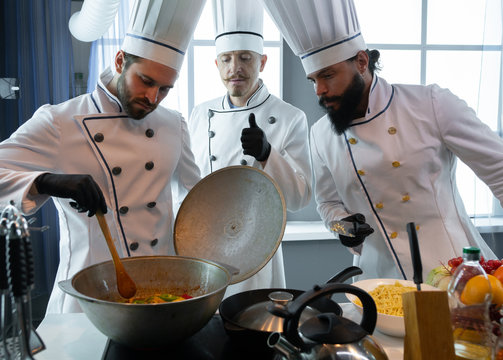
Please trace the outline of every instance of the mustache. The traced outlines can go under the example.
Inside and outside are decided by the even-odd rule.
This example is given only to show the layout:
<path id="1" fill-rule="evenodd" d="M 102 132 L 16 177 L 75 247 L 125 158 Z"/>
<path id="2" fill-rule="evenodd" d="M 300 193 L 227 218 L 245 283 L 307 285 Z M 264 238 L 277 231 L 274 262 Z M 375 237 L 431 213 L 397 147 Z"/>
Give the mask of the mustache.
<path id="1" fill-rule="evenodd" d="M 331 96 L 333 97 L 320 96 L 318 101 L 319 105 L 325 108 L 327 107 L 326 103 L 331 102 L 339 102 L 343 99 L 342 98 L 341 96 Z"/>
<path id="2" fill-rule="evenodd" d="M 251 77 L 247 76 L 238 75 L 236 76 L 230 76 L 226 78 L 224 78 L 225 81 L 238 80 L 246 80 L 250 78 Z"/>

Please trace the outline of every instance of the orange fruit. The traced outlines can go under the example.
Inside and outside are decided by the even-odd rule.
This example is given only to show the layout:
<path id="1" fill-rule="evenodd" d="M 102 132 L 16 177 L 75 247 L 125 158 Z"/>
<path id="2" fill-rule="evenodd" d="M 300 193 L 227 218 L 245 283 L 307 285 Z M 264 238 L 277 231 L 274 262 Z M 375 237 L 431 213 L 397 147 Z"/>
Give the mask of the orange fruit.
<path id="1" fill-rule="evenodd" d="M 479 275 L 475 276 L 468 280 L 464 288 L 460 297 L 461 302 L 467 305 L 472 305 L 480 303 L 484 301 L 486 295 L 490 292 L 492 296 L 492 303 L 499 305 L 503 304 L 503 285 L 495 276 L 487 274 L 488 282 L 483 275 Z M 488 288 L 490 283 L 490 289 Z"/>
<path id="2" fill-rule="evenodd" d="M 483 303 L 486 296 L 490 291 L 490 284 L 487 280 L 483 275 L 476 275 L 468 280 L 461 294 L 460 299 L 464 304 L 468 305 L 472 305 L 476 304 Z"/>
<path id="3" fill-rule="evenodd" d="M 503 283 L 503 265 L 499 267 L 494 271 L 493 276 L 494 276 Z"/>
<path id="4" fill-rule="evenodd" d="M 492 275 L 487 274 L 488 278 L 491 284 L 492 296 L 492 303 L 495 304 L 499 305 L 503 304 L 503 285 L 499 279 L 493 275 Z"/>

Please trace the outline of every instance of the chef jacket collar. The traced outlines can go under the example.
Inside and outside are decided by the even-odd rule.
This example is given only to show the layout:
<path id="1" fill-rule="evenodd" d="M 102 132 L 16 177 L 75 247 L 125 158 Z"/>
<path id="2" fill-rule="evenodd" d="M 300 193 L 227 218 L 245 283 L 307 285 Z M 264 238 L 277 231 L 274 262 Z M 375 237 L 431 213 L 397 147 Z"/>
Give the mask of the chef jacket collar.
<path id="1" fill-rule="evenodd" d="M 257 89 L 251 96 L 248 100 L 246 104 L 243 108 L 255 107 L 259 105 L 265 101 L 269 97 L 269 93 L 265 85 L 261 79 L 259 79 L 259 85 Z M 222 100 L 222 110 L 235 110 L 240 107 L 234 107 L 234 108 L 230 106 L 230 99 L 228 93 L 227 93 Z"/>
<path id="2" fill-rule="evenodd" d="M 110 67 L 107 67 L 100 75 L 95 91 L 91 95 L 93 101 L 98 113 L 123 113 L 124 111 L 122 105 L 116 96 L 111 93 L 107 88 L 106 85 L 108 85 L 113 78 L 113 74 Z"/>
<path id="3" fill-rule="evenodd" d="M 389 84 L 383 79 L 374 74 L 369 94 L 368 107 L 365 116 L 359 119 L 355 119 L 350 126 L 356 126 L 364 124 L 377 118 L 382 114 L 388 110 L 394 95 L 394 90 L 393 86 Z"/>

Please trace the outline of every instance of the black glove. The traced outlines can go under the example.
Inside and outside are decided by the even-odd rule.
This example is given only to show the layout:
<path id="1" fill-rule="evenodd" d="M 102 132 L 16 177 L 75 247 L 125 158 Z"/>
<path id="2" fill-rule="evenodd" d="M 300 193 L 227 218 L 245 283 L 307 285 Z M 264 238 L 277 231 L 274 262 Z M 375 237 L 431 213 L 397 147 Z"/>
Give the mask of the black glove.
<path id="1" fill-rule="evenodd" d="M 267 140 L 266 136 L 262 129 L 256 125 L 255 116 L 252 112 L 249 116 L 249 123 L 250 127 L 242 129 L 241 139 L 243 151 L 244 155 L 250 155 L 256 158 L 257 161 L 266 161 L 270 154 L 271 150 L 271 146 Z"/>
<path id="2" fill-rule="evenodd" d="M 94 215 L 99 208 L 104 213 L 108 212 L 105 200 L 101 190 L 97 184 L 90 175 L 79 175 L 81 174 L 69 175 L 45 173 L 38 176 L 35 180 L 35 185 L 39 194 L 45 194 L 56 197 L 65 198 L 70 198 L 76 201 L 76 203 L 72 202 L 69 204 L 80 212 L 84 212 L 88 211 L 89 218 Z"/>
<path id="3" fill-rule="evenodd" d="M 354 247 L 360 245 L 368 235 L 372 234 L 374 231 L 370 226 L 370 225 L 365 222 L 365 218 L 363 214 L 357 213 L 340 220 L 352 222 L 355 224 L 355 237 L 351 237 L 345 236 L 339 234 L 339 238 L 341 242 L 344 246 L 350 247 Z"/>

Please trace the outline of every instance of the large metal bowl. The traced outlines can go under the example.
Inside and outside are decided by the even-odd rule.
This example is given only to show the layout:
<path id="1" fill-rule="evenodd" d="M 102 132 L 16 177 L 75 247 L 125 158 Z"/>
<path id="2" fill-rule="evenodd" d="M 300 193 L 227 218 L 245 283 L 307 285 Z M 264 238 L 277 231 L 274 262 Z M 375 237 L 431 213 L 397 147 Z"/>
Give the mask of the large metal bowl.
<path id="1" fill-rule="evenodd" d="M 123 303 L 117 289 L 115 272 L 112 261 L 95 264 L 75 274 L 72 279 L 59 282 L 59 287 L 65 292 L 77 298 L 82 309 L 94 326 L 109 338 L 121 344 L 136 348 L 155 348 L 164 347 L 178 343 L 194 334 L 207 324 L 216 311 L 231 280 L 231 273 L 225 268 L 208 260 L 179 256 L 147 256 L 122 259 L 124 266 L 137 285 L 138 290 L 137 295 L 159 292 L 168 292 L 178 294 L 188 293 L 194 298 L 178 302 L 158 304 L 135 304 Z"/>

